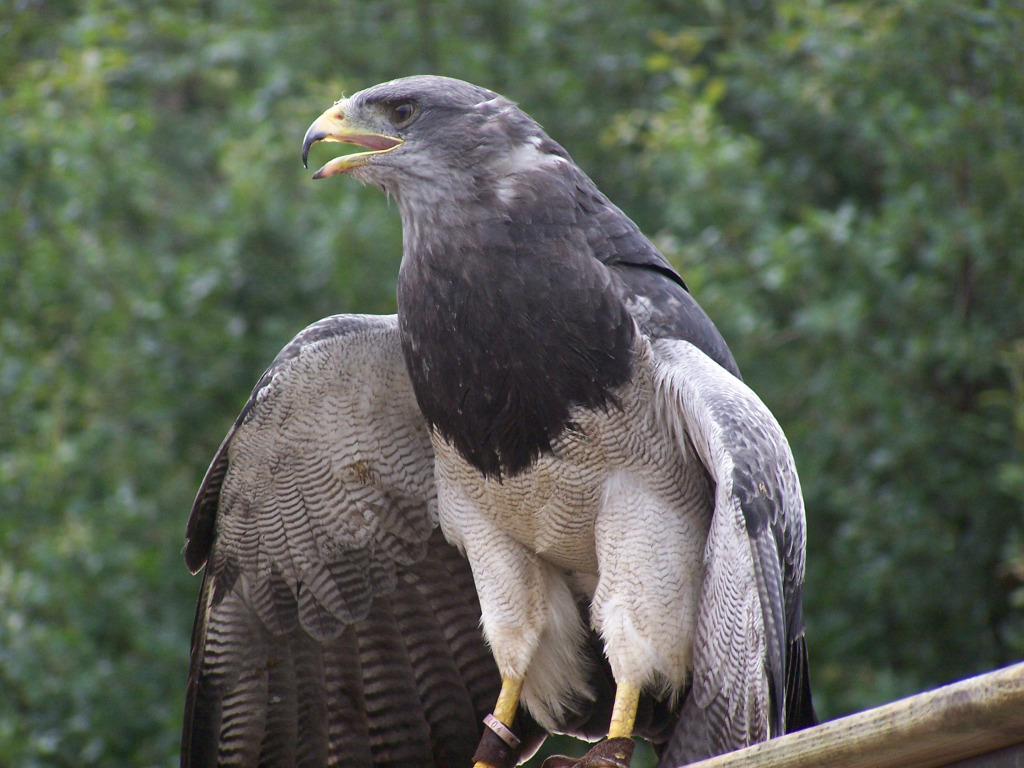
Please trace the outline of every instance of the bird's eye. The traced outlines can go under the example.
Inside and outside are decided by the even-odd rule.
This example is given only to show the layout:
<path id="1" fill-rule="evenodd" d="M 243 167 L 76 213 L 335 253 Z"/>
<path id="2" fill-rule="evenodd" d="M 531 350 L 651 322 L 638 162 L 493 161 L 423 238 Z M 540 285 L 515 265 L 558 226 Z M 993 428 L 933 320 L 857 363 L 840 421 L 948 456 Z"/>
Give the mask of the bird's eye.
<path id="1" fill-rule="evenodd" d="M 392 107 L 391 114 L 391 121 L 396 126 L 400 126 L 410 121 L 414 115 L 416 111 L 415 105 L 411 102 L 400 102 Z"/>

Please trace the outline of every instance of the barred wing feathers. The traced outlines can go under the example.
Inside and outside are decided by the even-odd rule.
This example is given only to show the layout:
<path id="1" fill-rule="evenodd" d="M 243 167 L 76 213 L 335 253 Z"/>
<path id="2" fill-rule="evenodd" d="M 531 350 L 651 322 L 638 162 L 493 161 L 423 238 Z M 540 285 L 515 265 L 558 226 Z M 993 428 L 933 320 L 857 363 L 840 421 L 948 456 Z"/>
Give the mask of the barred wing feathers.
<path id="1" fill-rule="evenodd" d="M 188 768 L 217 765 L 322 765 L 355 766 L 469 764 L 480 734 L 480 721 L 492 706 L 501 680 L 479 630 L 479 608 L 468 563 L 446 542 L 437 527 L 432 455 L 428 431 L 417 408 L 401 355 L 396 317 L 333 316 L 306 328 L 284 349 L 262 377 L 217 454 L 200 489 L 189 521 L 185 560 L 194 572 L 206 565 L 194 629 L 180 764 Z"/>
<path id="2" fill-rule="evenodd" d="M 804 576 L 805 515 L 798 477 L 788 442 L 773 415 L 747 386 L 685 340 L 654 340 L 658 387 L 656 404 L 684 450 L 694 450 L 715 482 L 715 507 L 704 555 L 704 579 L 699 607 L 692 685 L 673 738 L 661 758 L 661 765 L 677 765 L 773 737 L 812 724 L 801 599 Z"/>

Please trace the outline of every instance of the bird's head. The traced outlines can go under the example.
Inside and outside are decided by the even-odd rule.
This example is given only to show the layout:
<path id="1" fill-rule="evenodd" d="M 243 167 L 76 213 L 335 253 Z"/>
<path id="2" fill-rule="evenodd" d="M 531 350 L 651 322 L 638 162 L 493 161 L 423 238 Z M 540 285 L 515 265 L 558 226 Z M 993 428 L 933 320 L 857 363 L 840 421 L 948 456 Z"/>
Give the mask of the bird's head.
<path id="1" fill-rule="evenodd" d="M 364 147 L 367 151 L 339 156 L 326 163 L 313 176 L 318 179 L 345 173 L 374 184 L 402 200 L 408 193 L 425 200 L 435 193 L 450 196 L 457 190 L 473 188 L 473 179 L 487 174 L 492 165 L 527 142 L 549 141 L 540 126 L 508 100 L 494 92 L 456 79 L 434 76 L 414 76 L 383 83 L 337 101 L 311 124 L 304 138 L 302 153 L 305 166 L 311 146 L 320 141 L 348 143 Z"/>

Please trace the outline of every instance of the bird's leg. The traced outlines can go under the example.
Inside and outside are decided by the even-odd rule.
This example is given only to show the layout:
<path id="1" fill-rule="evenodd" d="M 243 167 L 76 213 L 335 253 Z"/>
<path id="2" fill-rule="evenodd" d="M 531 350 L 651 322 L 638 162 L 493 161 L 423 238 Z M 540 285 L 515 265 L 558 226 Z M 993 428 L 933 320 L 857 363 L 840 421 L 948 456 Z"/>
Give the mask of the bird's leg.
<path id="1" fill-rule="evenodd" d="M 483 633 L 503 682 L 493 714 L 487 716 L 481 741 L 474 758 L 476 768 L 511 768 L 519 752 L 519 739 L 511 731 L 521 699 L 539 725 L 558 723 L 574 693 L 584 697 L 589 691 L 581 647 L 584 635 L 577 603 L 562 574 L 486 517 L 485 511 L 477 510 L 475 515 L 463 511 L 474 503 L 454 484 L 447 484 L 443 475 L 438 480 L 439 505 L 453 512 L 451 517 L 442 519 L 446 537 L 462 545 L 471 567 L 480 604 Z"/>
<path id="2" fill-rule="evenodd" d="M 464 540 L 466 553 L 474 573 L 474 581 L 480 601 L 483 630 L 501 676 L 502 684 L 492 713 L 484 718 L 485 727 L 474 757 L 474 768 L 512 768 L 517 762 L 520 740 L 511 728 L 515 720 L 529 663 L 543 630 L 543 611 L 533 610 L 536 604 L 545 600 L 546 594 L 543 570 L 536 559 L 519 544 L 491 526 L 478 524 Z"/>
<path id="3" fill-rule="evenodd" d="M 610 725 L 608 734 L 609 738 L 631 738 L 634 726 L 640 695 L 640 687 L 628 681 L 623 681 L 617 684 Z"/>
<path id="4" fill-rule="evenodd" d="M 492 714 L 483 720 L 487 727 L 474 756 L 474 768 L 511 768 L 516 758 L 519 741 L 511 729 L 517 710 L 523 683 L 522 678 L 503 677 L 500 692 Z"/>
<path id="5" fill-rule="evenodd" d="M 607 738 L 596 745 L 581 757 L 577 758 L 554 755 L 546 759 L 541 768 L 629 768 L 634 748 L 632 736 L 639 701 L 640 687 L 626 680 L 617 684 L 610 725 Z"/>
<path id="6" fill-rule="evenodd" d="M 523 679 L 503 678 L 502 684 L 494 710 L 494 716 L 507 727 L 511 727 L 518 705 L 523 683 Z"/>

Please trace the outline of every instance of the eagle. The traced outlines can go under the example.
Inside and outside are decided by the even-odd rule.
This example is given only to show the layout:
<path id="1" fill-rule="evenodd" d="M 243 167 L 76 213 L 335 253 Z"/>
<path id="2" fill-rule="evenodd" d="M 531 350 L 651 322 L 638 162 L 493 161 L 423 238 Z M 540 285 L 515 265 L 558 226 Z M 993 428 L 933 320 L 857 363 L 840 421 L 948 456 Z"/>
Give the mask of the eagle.
<path id="1" fill-rule="evenodd" d="M 548 733 L 567 733 L 598 742 L 583 758 L 549 756 L 546 766 L 626 768 L 637 736 L 651 740 L 661 766 L 680 766 L 813 724 L 801 598 L 805 564 L 805 515 L 794 458 L 777 420 L 743 380 L 723 338 L 668 261 L 537 123 L 509 99 L 482 87 L 440 76 L 414 76 L 383 83 L 337 101 L 312 123 L 302 142 L 303 163 L 316 142 L 347 142 L 366 150 L 329 160 L 313 178 L 345 174 L 378 187 L 397 202 L 403 229 L 403 256 L 397 280 L 397 316 L 341 315 L 324 318 L 297 334 L 266 370 L 213 459 L 190 513 L 184 557 L 193 574 L 205 567 L 193 631 L 181 753 L 181 766 L 437 766 L 505 768 L 531 755 Z"/>

